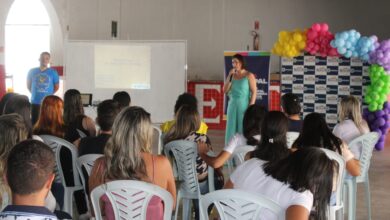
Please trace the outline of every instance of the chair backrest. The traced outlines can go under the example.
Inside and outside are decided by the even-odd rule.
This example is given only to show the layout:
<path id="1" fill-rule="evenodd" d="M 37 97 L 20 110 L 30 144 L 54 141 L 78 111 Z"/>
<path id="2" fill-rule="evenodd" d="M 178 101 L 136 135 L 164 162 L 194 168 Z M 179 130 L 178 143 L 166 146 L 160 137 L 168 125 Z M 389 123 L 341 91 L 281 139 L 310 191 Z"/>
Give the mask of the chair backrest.
<path id="1" fill-rule="evenodd" d="M 88 136 L 84 133 L 84 132 L 79 129 L 76 129 L 78 133 L 80 138 L 83 138 Z"/>
<path id="2" fill-rule="evenodd" d="M 368 172 L 372 155 L 373 150 L 379 138 L 379 134 L 376 132 L 372 132 L 365 134 L 358 137 L 353 140 L 349 143 L 349 147 L 352 148 L 362 148 L 358 150 L 362 151 L 361 152 L 359 160 L 360 162 L 361 175 L 356 178 L 357 183 L 358 182 L 364 182 L 367 178 L 368 176 Z"/>
<path id="3" fill-rule="evenodd" d="M 153 129 L 152 147 L 152 154 L 156 155 L 160 155 L 162 152 L 162 132 L 160 128 L 154 125 L 152 125 Z"/>
<path id="4" fill-rule="evenodd" d="M 237 166 L 241 164 L 245 161 L 245 156 L 247 153 L 255 150 L 255 146 L 247 145 L 242 146 L 236 147 L 232 155 L 232 157 L 235 161 L 236 165 Z"/>
<path id="5" fill-rule="evenodd" d="M 103 195 L 107 196 L 114 210 L 114 219 L 119 219 L 123 220 L 132 219 L 146 219 L 147 208 L 149 203 L 153 196 L 157 196 L 164 202 L 164 220 L 170 220 L 173 206 L 173 198 L 169 192 L 156 185 L 145 182 L 132 180 L 118 180 L 106 183 L 95 188 L 91 193 L 92 204 L 95 212 L 95 216 L 97 220 L 102 219 L 101 208 L 99 202 Z"/>
<path id="6" fill-rule="evenodd" d="M 197 145 L 194 141 L 180 140 L 176 140 L 168 143 L 164 146 L 165 156 L 169 156 L 171 151 L 173 153 L 178 173 L 178 180 L 184 181 L 180 185 L 181 188 L 187 192 L 196 194 L 200 194 L 199 189 L 199 185 L 197 177 L 196 164 L 196 158 L 198 154 L 197 151 Z"/>
<path id="7" fill-rule="evenodd" d="M 329 158 L 337 162 L 338 166 L 337 172 L 336 191 L 335 190 L 336 198 L 336 202 L 335 206 L 343 207 L 343 184 L 346 171 L 346 165 L 345 161 L 342 156 L 338 153 L 334 151 L 322 148 L 321 148 L 326 154 L 328 157 Z"/>
<path id="8" fill-rule="evenodd" d="M 73 176 L 73 178 L 75 186 L 81 186 L 80 179 L 78 175 L 77 169 L 76 160 L 78 157 L 78 152 L 76 147 L 71 143 L 63 139 L 50 135 L 40 135 L 40 136 L 44 142 L 46 144 L 52 149 L 55 154 L 56 161 L 55 174 L 55 181 L 63 184 L 63 186 L 67 186 L 66 183 L 61 164 L 60 155 L 61 148 L 64 147 L 68 149 L 71 153 Z"/>
<path id="9" fill-rule="evenodd" d="M 290 148 L 292 147 L 292 145 L 294 142 L 298 137 L 300 133 L 298 132 L 294 132 L 290 131 L 286 133 L 287 143 L 287 147 Z"/>
<path id="10" fill-rule="evenodd" d="M 262 215 L 262 211 L 264 207 L 274 213 L 278 218 L 280 220 L 285 219 L 285 210 L 276 203 L 268 198 L 257 195 L 244 191 L 236 189 L 224 189 L 212 192 L 202 196 L 200 200 L 201 206 L 200 212 L 203 218 L 204 219 L 208 219 L 207 213 L 208 207 L 212 204 L 214 204 L 217 210 L 221 220 L 232 219 L 243 220 L 248 219 L 259 219 Z"/>
<path id="11" fill-rule="evenodd" d="M 96 160 L 97 159 L 103 156 L 103 154 L 86 154 L 76 159 L 77 168 L 78 172 L 81 178 L 82 184 L 83 185 L 87 200 L 88 202 L 88 196 L 87 196 L 89 193 L 88 187 L 86 179 L 89 178 L 90 175 L 93 167 Z M 88 203 L 87 203 L 88 205 L 90 204 Z"/>

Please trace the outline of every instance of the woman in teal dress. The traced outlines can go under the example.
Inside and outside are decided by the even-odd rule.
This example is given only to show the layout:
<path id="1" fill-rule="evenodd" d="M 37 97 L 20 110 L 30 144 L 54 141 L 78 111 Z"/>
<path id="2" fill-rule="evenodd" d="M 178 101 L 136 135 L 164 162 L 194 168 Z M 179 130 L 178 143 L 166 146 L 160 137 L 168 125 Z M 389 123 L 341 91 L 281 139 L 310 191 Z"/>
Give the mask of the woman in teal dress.
<path id="1" fill-rule="evenodd" d="M 257 91 L 256 84 L 256 79 L 254 74 L 250 72 L 245 69 L 244 60 L 243 56 L 239 54 L 235 54 L 232 59 L 232 64 L 233 68 L 229 72 L 229 74 L 225 82 L 224 87 L 224 93 L 228 95 L 229 99 L 227 111 L 227 120 L 225 138 L 225 143 L 227 143 L 234 134 L 239 133 L 243 134 L 243 120 L 244 114 L 249 105 L 255 104 Z"/>

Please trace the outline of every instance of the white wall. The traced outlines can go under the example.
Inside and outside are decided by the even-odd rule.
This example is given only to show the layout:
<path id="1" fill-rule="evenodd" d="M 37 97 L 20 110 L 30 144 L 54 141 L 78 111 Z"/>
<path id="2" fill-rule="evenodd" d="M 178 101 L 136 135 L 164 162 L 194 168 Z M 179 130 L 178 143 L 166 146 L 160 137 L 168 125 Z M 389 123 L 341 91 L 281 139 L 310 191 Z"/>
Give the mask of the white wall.
<path id="1" fill-rule="evenodd" d="M 270 50 L 277 39 L 277 35 L 280 30 L 309 27 L 313 22 L 326 22 L 330 24 L 331 30 L 333 32 L 354 28 L 367 35 L 376 34 L 382 39 L 390 37 L 390 31 L 387 27 L 386 18 L 390 15 L 389 11 L 390 1 L 378 0 L 370 4 L 362 0 L 347 0 L 343 1 L 331 0 L 325 1 L 319 0 L 197 0 L 74 0 L 51 0 L 55 13 L 48 13 L 52 16 L 57 16 L 58 20 L 56 34 L 61 36 L 56 36 L 52 41 L 52 48 L 54 65 L 61 65 L 63 54 L 62 42 L 63 38 L 82 40 L 111 39 L 111 20 L 117 20 L 119 27 L 118 40 L 155 40 L 184 39 L 188 40 L 188 75 L 190 79 L 221 80 L 223 75 L 223 50 L 246 50 L 247 45 L 253 46 L 250 31 L 253 27 L 254 20 L 260 20 L 261 49 Z M 0 47 L 4 45 L 4 25 L 8 9 L 13 1 L 9 0 L 0 0 Z M 279 61 L 277 57 L 273 57 L 271 71 L 278 71 Z M 0 53 L 0 64 L 5 62 Z M 50 0 L 42 0 L 46 3 Z"/>

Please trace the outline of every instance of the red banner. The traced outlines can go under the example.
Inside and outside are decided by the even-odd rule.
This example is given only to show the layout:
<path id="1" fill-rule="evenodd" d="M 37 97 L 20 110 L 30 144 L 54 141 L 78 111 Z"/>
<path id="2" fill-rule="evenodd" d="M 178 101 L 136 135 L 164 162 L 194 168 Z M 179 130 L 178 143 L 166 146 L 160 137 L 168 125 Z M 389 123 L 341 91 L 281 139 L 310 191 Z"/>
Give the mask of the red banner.
<path id="1" fill-rule="evenodd" d="M 197 98 L 198 102 L 198 106 L 199 112 L 204 121 L 210 129 L 216 129 L 225 130 L 225 123 L 223 111 L 224 96 L 223 91 L 223 81 L 189 81 L 187 87 L 188 92 L 192 94 Z"/>

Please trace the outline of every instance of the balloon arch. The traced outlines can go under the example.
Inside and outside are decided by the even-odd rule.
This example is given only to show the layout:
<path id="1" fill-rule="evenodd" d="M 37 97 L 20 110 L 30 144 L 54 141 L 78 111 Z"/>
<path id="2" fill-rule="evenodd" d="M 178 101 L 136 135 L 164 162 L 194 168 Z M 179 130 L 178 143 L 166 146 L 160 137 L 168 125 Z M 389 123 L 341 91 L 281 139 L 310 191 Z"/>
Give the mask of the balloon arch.
<path id="1" fill-rule="evenodd" d="M 380 133 L 380 138 L 375 147 L 378 150 L 382 150 L 384 146 L 386 134 L 390 126 L 389 121 L 390 105 L 387 101 L 387 97 L 390 91 L 390 77 L 387 71 L 390 71 L 390 39 L 379 42 L 377 36 L 362 36 L 357 30 L 348 30 L 333 34 L 329 30 L 329 25 L 325 23 L 315 23 L 310 28 L 303 30 L 297 29 L 293 31 L 279 31 L 278 40 L 273 46 L 272 53 L 283 57 L 287 57 L 291 58 L 299 55 L 305 52 L 311 55 L 324 57 L 329 56 L 343 56 L 347 58 L 355 57 L 370 63 L 369 71 L 370 85 L 365 88 L 365 95 L 363 100 L 369 106 L 363 110 L 363 116 L 367 121 L 371 130 Z"/>

